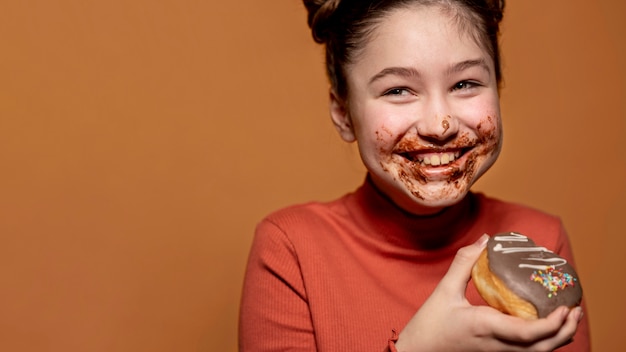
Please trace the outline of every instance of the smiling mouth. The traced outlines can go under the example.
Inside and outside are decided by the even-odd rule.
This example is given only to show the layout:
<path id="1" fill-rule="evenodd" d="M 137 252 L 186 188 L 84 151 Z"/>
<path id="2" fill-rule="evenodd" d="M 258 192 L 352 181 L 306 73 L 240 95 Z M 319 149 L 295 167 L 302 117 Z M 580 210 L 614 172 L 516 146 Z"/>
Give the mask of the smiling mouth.
<path id="1" fill-rule="evenodd" d="M 399 153 L 402 157 L 420 165 L 425 166 L 444 166 L 449 164 L 460 158 L 464 154 L 465 150 L 453 150 L 455 151 L 433 152 L 407 152 Z"/>

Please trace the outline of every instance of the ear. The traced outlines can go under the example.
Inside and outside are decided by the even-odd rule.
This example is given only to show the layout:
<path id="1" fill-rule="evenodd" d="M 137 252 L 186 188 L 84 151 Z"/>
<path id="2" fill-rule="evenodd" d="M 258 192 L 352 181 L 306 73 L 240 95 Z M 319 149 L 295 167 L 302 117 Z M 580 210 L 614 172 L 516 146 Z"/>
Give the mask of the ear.
<path id="1" fill-rule="evenodd" d="M 330 112 L 331 118 L 335 127 L 339 133 L 342 139 L 347 142 L 354 142 L 356 138 L 353 125 L 348 111 L 347 104 L 340 98 L 338 96 L 332 88 L 330 94 Z"/>

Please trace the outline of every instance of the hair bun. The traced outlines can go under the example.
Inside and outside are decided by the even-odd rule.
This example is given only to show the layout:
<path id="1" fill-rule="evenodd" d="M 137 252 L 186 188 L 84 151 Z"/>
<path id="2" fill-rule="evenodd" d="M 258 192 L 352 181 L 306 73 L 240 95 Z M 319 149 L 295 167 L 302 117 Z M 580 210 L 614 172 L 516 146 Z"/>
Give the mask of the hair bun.
<path id="1" fill-rule="evenodd" d="M 308 12 L 308 24 L 312 32 L 313 39 L 319 43 L 323 43 L 327 41 L 329 32 L 331 31 L 331 19 L 338 7 L 341 0 L 302 0 Z"/>
<path id="2" fill-rule="evenodd" d="M 491 9 L 493 16 L 496 20 L 498 22 L 502 21 L 505 5 L 505 0 L 487 0 L 487 3 Z"/>

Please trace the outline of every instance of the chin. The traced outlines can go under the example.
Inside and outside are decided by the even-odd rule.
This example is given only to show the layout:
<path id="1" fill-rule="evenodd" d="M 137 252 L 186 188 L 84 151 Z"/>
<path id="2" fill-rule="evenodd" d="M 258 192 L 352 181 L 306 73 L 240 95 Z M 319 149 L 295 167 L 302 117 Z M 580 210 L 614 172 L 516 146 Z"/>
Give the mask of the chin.
<path id="1" fill-rule="evenodd" d="M 464 199 L 468 192 L 450 192 L 444 191 L 443 194 L 427 194 L 429 193 L 418 195 L 420 196 L 410 195 L 413 199 L 413 203 L 417 204 L 423 208 L 430 208 L 440 210 L 444 208 L 452 206 L 458 203 Z"/>

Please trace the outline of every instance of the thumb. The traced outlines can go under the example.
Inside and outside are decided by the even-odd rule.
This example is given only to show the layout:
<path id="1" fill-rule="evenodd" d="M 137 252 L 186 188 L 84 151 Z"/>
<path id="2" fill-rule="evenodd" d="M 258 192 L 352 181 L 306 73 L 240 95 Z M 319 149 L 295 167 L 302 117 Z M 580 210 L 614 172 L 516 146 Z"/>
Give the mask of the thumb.
<path id="1" fill-rule="evenodd" d="M 486 246 L 489 236 L 485 233 L 474 243 L 468 246 L 459 249 L 445 276 L 442 279 L 440 285 L 441 285 L 452 292 L 459 292 L 464 296 L 465 291 L 468 282 L 470 278 L 472 269 L 480 255 Z"/>

